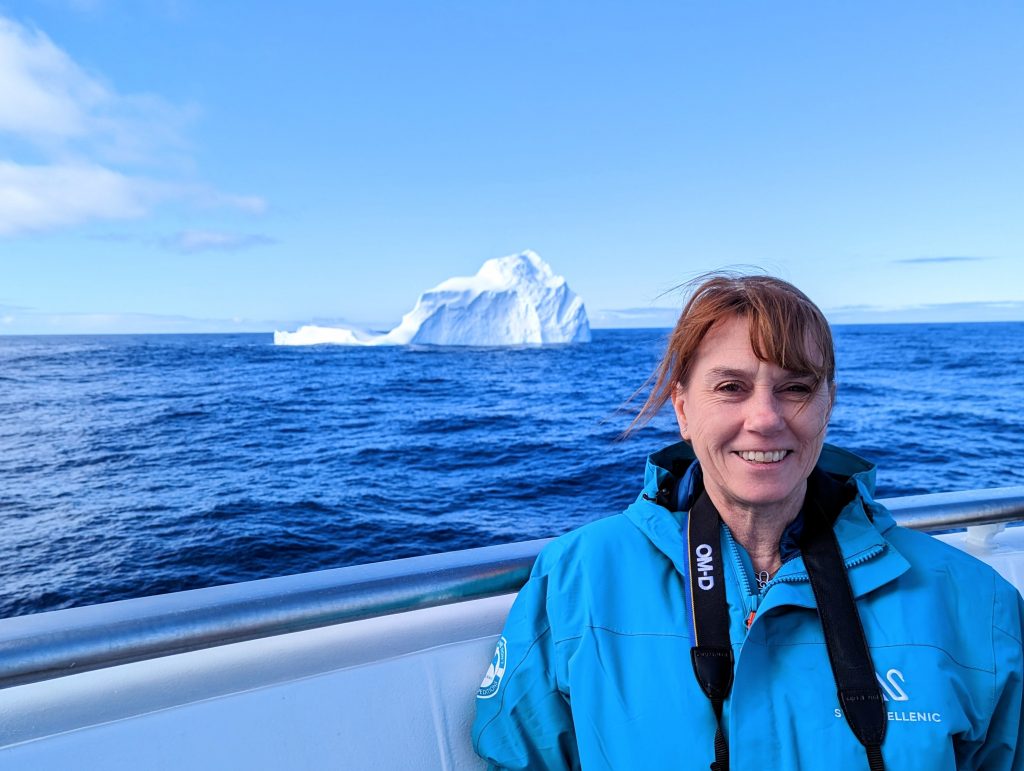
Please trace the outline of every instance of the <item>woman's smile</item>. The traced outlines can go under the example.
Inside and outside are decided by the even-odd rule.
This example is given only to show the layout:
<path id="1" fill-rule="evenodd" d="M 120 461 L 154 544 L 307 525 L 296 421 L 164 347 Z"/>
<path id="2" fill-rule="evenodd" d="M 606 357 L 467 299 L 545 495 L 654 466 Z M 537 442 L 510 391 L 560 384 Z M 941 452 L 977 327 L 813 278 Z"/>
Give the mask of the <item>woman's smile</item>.
<path id="1" fill-rule="evenodd" d="M 750 462 L 760 464 L 775 464 L 781 462 L 792 452 L 788 450 L 755 450 L 753 451 L 733 451 L 744 460 Z"/>

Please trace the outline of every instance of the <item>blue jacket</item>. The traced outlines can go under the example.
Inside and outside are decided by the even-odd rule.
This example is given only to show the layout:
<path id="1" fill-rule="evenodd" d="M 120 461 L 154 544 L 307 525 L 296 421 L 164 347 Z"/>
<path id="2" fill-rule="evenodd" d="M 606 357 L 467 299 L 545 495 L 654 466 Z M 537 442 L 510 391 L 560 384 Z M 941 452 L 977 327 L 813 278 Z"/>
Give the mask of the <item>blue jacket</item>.
<path id="1" fill-rule="evenodd" d="M 708 769 L 713 759 L 714 713 L 692 674 L 685 593 L 685 512 L 673 512 L 642 496 L 621 515 L 599 520 L 553 541 L 542 552 L 512 608 L 494 658 L 478 694 L 473 739 L 477 752 L 495 767 L 515 769 Z M 1024 769 L 1022 722 L 1022 600 L 1018 592 L 987 565 L 924 534 L 897 527 L 889 512 L 873 500 L 874 467 L 848 452 L 826 445 L 818 466 L 856 486 L 858 495 L 842 511 L 835 528 L 889 713 L 883 752 L 888 769 Z M 723 525 L 723 553 L 733 554 L 725 565 L 736 676 L 724 719 L 733 771 L 867 769 L 866 755 L 842 715 L 808 576 L 799 555 L 788 560 L 763 591 L 752 590 L 741 549 Z M 693 455 L 680 443 L 650 457 L 643 491 L 653 499 L 669 473 Z M 749 631 L 744 624 L 751 611 L 757 611 Z"/>

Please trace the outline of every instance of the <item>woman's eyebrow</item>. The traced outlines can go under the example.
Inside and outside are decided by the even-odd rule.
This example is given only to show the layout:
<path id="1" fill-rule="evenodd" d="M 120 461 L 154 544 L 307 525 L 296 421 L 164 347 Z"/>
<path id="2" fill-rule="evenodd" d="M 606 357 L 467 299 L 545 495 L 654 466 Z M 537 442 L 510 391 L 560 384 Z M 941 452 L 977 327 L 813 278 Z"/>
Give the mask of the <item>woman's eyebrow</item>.
<path id="1" fill-rule="evenodd" d="M 736 368 L 724 367 L 716 367 L 709 370 L 705 376 L 705 380 L 708 382 L 726 379 L 755 379 L 755 373 L 751 371 Z M 799 379 L 815 379 L 814 373 L 788 370 L 784 370 L 784 376 Z"/>
<path id="2" fill-rule="evenodd" d="M 708 381 L 724 379 L 752 379 L 753 373 L 745 370 L 725 367 L 715 367 L 708 371 L 705 378 Z"/>

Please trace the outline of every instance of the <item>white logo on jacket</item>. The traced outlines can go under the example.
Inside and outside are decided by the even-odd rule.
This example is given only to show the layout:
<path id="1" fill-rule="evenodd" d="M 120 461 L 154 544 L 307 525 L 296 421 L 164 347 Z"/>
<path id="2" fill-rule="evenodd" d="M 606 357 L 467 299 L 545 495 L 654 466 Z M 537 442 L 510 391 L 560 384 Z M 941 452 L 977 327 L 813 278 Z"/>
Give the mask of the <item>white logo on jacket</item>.
<path id="1" fill-rule="evenodd" d="M 888 670 L 884 680 L 881 674 L 876 673 L 876 677 L 880 685 L 884 692 L 883 697 L 886 700 L 899 701 L 907 701 L 909 698 L 901 686 L 905 683 L 905 678 L 902 672 L 897 669 L 893 668 Z M 899 683 L 895 682 L 898 677 Z"/>
<path id="2" fill-rule="evenodd" d="M 876 678 L 883 692 L 883 700 L 887 702 L 907 702 L 910 698 L 903 687 L 906 683 L 906 679 L 902 671 L 891 667 L 884 676 L 876 671 Z M 927 709 L 900 710 L 896 709 L 886 711 L 888 723 L 942 723 L 942 713 Z M 833 715 L 837 718 L 844 717 L 841 708 L 836 708 Z"/>
<path id="3" fill-rule="evenodd" d="M 483 699 L 493 697 L 497 692 L 506 669 L 507 659 L 507 645 L 505 637 L 500 637 L 492 661 L 478 690 L 477 697 Z"/>

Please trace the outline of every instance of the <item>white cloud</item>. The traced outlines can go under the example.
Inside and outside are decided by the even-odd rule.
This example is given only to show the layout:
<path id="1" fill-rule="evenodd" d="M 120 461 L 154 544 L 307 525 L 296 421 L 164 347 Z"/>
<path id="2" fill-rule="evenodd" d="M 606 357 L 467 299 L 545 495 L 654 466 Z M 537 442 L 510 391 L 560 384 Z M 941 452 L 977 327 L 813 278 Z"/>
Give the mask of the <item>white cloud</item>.
<path id="1" fill-rule="evenodd" d="M 251 319 L 240 317 L 225 319 L 206 319 L 175 315 L 135 313 L 59 313 L 23 312 L 19 313 L 7 313 L 0 317 L 0 334 L 141 334 L 164 333 L 217 333 L 258 332 L 271 333 L 274 329 L 298 326 L 298 322 Z"/>
<path id="2" fill-rule="evenodd" d="M 616 309 L 600 309 L 588 312 L 589 319 L 592 327 L 597 328 L 669 328 L 674 326 L 680 313 L 680 308 L 664 307 L 652 307 Z"/>
<path id="3" fill-rule="evenodd" d="M 95 164 L 30 166 L 0 161 L 0 236 L 77 224 L 93 219 L 120 219 L 140 217 L 146 213 L 147 196 L 144 182 Z"/>
<path id="4" fill-rule="evenodd" d="M 113 162 L 148 163 L 171 150 L 184 150 L 183 131 L 196 114 L 195 108 L 175 106 L 156 96 L 145 94 L 124 95 L 117 93 L 100 78 L 85 71 L 41 31 L 28 29 L 0 16 L 0 92 L 5 96 L 0 102 L 0 130 L 51 156 L 64 157 L 75 153 L 92 155 Z"/>
<path id="5" fill-rule="evenodd" d="M 965 302 L 943 303 L 885 307 L 881 306 L 861 305 L 846 306 L 825 310 L 826 317 L 834 324 L 909 323 L 942 323 L 996 321 L 1024 321 L 1024 301 L 966 301 Z"/>
<path id="6" fill-rule="evenodd" d="M 991 258 L 979 256 L 933 256 L 931 257 L 920 257 L 892 260 L 897 264 L 926 264 L 926 265 L 947 263 L 968 262 L 984 261 Z"/>
<path id="7" fill-rule="evenodd" d="M 177 196 L 187 197 L 197 205 L 208 208 L 232 208 L 250 214 L 263 214 L 267 209 L 267 203 L 265 199 L 259 196 L 247 195 L 249 196 L 227 194 L 206 188 L 193 187 L 186 189 L 178 189 Z"/>
<path id="8" fill-rule="evenodd" d="M 165 241 L 165 245 L 176 250 L 189 253 L 214 250 L 231 251 L 257 246 L 270 244 L 274 242 L 271 238 L 256 234 L 244 234 L 213 231 L 190 230 L 184 231 Z"/>
<path id="9" fill-rule="evenodd" d="M 111 97 L 103 86 L 88 76 L 41 32 L 26 29 L 7 19 L 0 18 L 0 92 L 5 96 L 0 102 L 0 131 L 38 138 L 57 136 L 68 138 L 85 133 L 88 111 Z"/>
<path id="10" fill-rule="evenodd" d="M 205 208 L 230 208 L 253 214 L 263 213 L 267 203 L 260 197 L 222 193 L 202 184 L 179 182 L 169 178 L 166 170 L 189 166 L 185 130 L 198 112 L 193 106 L 175 106 L 157 96 L 146 94 L 121 94 L 97 76 L 86 71 L 38 29 L 30 29 L 0 15 L 0 134 L 33 158 L 0 158 L 0 236 L 71 226 L 94 220 L 145 217 L 158 202 L 178 201 Z M 153 176 L 162 167 L 165 174 Z"/>

